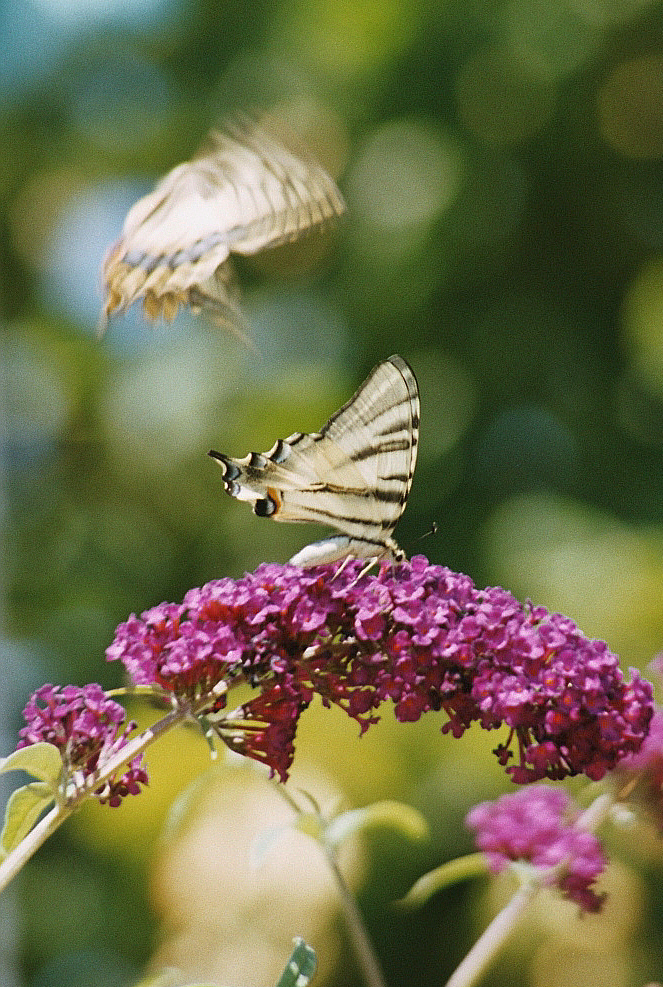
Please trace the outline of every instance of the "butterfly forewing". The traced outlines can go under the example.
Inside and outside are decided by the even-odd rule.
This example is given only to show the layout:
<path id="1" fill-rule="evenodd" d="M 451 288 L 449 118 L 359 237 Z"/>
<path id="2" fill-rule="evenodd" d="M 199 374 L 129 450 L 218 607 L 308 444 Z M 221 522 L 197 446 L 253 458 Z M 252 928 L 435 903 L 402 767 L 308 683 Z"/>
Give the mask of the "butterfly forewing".
<path id="1" fill-rule="evenodd" d="M 147 315 L 173 317 L 182 303 L 222 314 L 235 308 L 229 258 L 232 253 L 248 255 L 295 239 L 305 232 L 343 213 L 345 204 L 334 182 L 309 154 L 293 155 L 267 130 L 247 118 L 228 124 L 225 132 L 213 131 L 197 156 L 171 170 L 150 193 L 137 202 L 127 214 L 121 236 L 104 258 L 102 275 L 106 296 L 104 312 L 106 319 L 114 310 L 122 311 L 141 298 Z"/>
<path id="2" fill-rule="evenodd" d="M 417 382 L 410 367 L 401 357 L 396 355 L 375 367 L 363 385 L 343 408 L 336 413 L 322 430 L 323 435 L 342 445 L 356 469 L 362 474 L 366 484 L 380 504 L 379 512 L 383 529 L 393 529 L 404 508 L 411 485 L 417 457 L 419 421 L 419 402 Z"/>
<path id="3" fill-rule="evenodd" d="M 333 527 L 352 541 L 352 552 L 366 557 L 396 554 L 391 534 L 405 507 L 413 476 L 418 445 L 419 401 L 416 380 L 409 366 L 397 355 L 376 367 L 355 394 L 317 434 L 298 433 L 277 442 L 269 452 L 262 454 L 251 453 L 241 461 L 211 452 L 223 467 L 226 490 L 235 497 L 253 502 L 255 513 L 283 521 L 316 521 Z"/>

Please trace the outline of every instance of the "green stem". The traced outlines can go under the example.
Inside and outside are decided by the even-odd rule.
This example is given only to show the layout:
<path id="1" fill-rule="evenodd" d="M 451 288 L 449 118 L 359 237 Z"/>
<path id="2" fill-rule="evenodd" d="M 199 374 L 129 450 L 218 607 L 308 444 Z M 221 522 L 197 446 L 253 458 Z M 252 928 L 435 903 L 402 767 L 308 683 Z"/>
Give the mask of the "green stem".
<path id="1" fill-rule="evenodd" d="M 386 987 L 386 983 L 363 919 L 355 898 L 348 886 L 338 865 L 334 848 L 326 843 L 323 835 L 325 827 L 318 805 L 308 793 L 301 793 L 310 801 L 319 824 L 315 834 L 308 832 L 323 850 L 338 889 L 345 919 L 356 957 L 368 987 Z M 277 784 L 277 790 L 299 818 L 303 815 L 302 810 L 284 785 Z"/>
<path id="2" fill-rule="evenodd" d="M 340 894 L 347 926 L 357 959 L 368 987 L 386 987 L 386 983 L 355 898 L 348 887 L 331 850 L 327 850 L 326 856 L 336 882 Z"/>
<path id="3" fill-rule="evenodd" d="M 515 927 L 522 914 L 544 884 L 548 884 L 558 873 L 563 871 L 569 862 L 563 861 L 557 865 L 536 875 L 530 870 L 528 875 L 510 901 L 492 921 L 447 982 L 445 987 L 471 987 L 486 969 Z M 602 794 L 581 814 L 575 824 L 579 828 L 594 833 L 608 816 L 614 801 L 610 795 Z"/>
<path id="4" fill-rule="evenodd" d="M 531 882 L 521 886 L 506 906 L 491 922 L 447 982 L 445 987 L 471 987 L 488 966 L 514 928 L 525 909 L 534 898 L 539 889 L 539 882 Z"/>
<path id="5" fill-rule="evenodd" d="M 23 866 L 46 840 L 73 812 L 75 808 L 62 805 L 55 805 L 33 828 L 9 854 L 0 862 L 0 892 L 4 889 Z"/>

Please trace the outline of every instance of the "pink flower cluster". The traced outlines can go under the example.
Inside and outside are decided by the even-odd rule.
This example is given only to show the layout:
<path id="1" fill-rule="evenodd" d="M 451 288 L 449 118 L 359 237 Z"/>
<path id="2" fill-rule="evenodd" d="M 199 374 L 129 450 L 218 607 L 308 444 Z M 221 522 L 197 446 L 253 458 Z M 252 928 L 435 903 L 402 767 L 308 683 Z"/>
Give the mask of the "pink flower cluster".
<path id="1" fill-rule="evenodd" d="M 90 684 L 80 688 L 71 685 L 61 688 L 47 683 L 33 694 L 24 710 L 26 725 L 19 732 L 20 739 L 17 749 L 41 742 L 48 742 L 58 747 L 62 756 L 64 777 L 69 779 L 78 771 L 85 777 L 93 776 L 97 768 L 126 744 L 128 733 L 136 727 L 131 721 L 120 731 L 126 715 L 122 706 L 108 698 L 100 685 Z M 149 778 L 141 766 L 142 754 L 127 764 L 120 776 L 107 781 L 94 792 L 100 801 L 116 807 L 127 794 L 139 794 L 141 784 L 147 784 Z"/>
<path id="2" fill-rule="evenodd" d="M 566 897 L 576 902 L 585 911 L 595 912 L 601 909 L 605 895 L 597 895 L 592 886 L 607 864 L 599 842 L 594 834 L 576 826 L 578 811 L 564 792 L 540 785 L 532 788 L 476 805 L 467 815 L 466 824 L 475 831 L 476 845 L 486 853 L 491 871 L 498 873 L 514 861 L 524 861 L 543 871 L 544 883 L 555 884 Z"/>
<path id="3" fill-rule="evenodd" d="M 182 699 L 197 700 L 210 693 L 210 712 L 223 710 L 225 698 L 212 700 L 214 685 L 247 682 L 260 689 L 259 697 L 241 708 L 244 737 L 234 737 L 233 748 L 266 763 L 285 780 L 292 761 L 297 720 L 317 692 L 325 704 L 337 703 L 365 729 L 377 719 L 375 712 L 385 699 L 394 703 L 397 719 L 412 722 L 428 711 L 444 711 L 448 719 L 442 728 L 458 737 L 476 720 L 487 730 L 506 726 L 509 736 L 495 751 L 515 783 L 584 773 L 596 781 L 627 755 L 637 751 L 647 733 L 653 708 L 651 685 L 634 669 L 626 682 L 615 657 L 603 642 L 586 639 L 570 619 L 521 602 L 501 588 L 476 589 L 469 577 L 429 563 L 420 556 L 397 566 L 383 564 L 376 573 L 357 578 L 364 563 L 352 560 L 339 572 L 330 566 L 310 569 L 269 564 L 238 580 L 220 579 L 187 593 L 182 604 L 162 604 L 119 625 L 107 659 L 122 661 L 135 684 L 155 685 Z"/>

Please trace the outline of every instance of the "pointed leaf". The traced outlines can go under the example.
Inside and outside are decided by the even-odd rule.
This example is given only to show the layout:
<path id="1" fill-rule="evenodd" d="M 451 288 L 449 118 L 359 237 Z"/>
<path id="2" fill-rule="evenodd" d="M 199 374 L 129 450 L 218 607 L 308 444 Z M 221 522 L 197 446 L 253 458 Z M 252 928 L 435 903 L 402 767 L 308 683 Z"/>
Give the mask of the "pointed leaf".
<path id="1" fill-rule="evenodd" d="M 293 941 L 295 947 L 288 963 L 282 975 L 278 981 L 276 987 L 306 987 L 317 970 L 317 961 L 315 951 L 306 944 L 303 938 L 297 936 Z"/>
<path id="2" fill-rule="evenodd" d="M 432 870 L 417 880 L 408 893 L 396 903 L 399 907 L 408 908 L 419 907 L 425 903 L 437 892 L 447 887 L 472 877 L 488 874 L 488 865 L 486 856 L 481 851 L 448 862 Z"/>
<path id="3" fill-rule="evenodd" d="M 413 808 L 397 801 L 385 800 L 360 809 L 344 812 L 335 817 L 327 827 L 325 834 L 328 844 L 336 848 L 351 834 L 377 826 L 383 826 L 401 833 L 411 840 L 423 840 L 428 836 L 429 828 L 424 816 Z"/>
<path id="4" fill-rule="evenodd" d="M 28 833 L 44 811 L 54 802 L 54 794 L 51 784 L 44 782 L 33 782 L 14 791 L 11 796 L 6 807 L 4 827 L 0 836 L 0 851 L 4 857 L 13 850 Z"/>
<path id="5" fill-rule="evenodd" d="M 45 742 L 41 742 L 18 749 L 6 758 L 0 759 L 0 773 L 16 770 L 22 770 L 41 781 L 50 782 L 55 786 L 59 780 L 62 770 L 62 758 L 59 750 L 55 745 Z"/>

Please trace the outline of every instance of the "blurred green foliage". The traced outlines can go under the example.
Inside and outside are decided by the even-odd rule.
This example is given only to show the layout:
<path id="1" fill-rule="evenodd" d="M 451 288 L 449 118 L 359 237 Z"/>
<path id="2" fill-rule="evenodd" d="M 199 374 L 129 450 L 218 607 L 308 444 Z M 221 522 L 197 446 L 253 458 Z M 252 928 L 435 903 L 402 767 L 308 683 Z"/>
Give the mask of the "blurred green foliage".
<path id="1" fill-rule="evenodd" d="M 236 456 L 270 447 L 277 436 L 321 426 L 378 360 L 399 351 L 419 375 L 422 407 L 421 451 L 410 502 L 397 533 L 402 546 L 565 613 L 643 670 L 663 639 L 663 3 L 650 0 L 441 0 L 279 0 L 275 3 L 199 0 L 1 0 L 0 93 L 0 471 L 3 715 L 12 738 L 26 694 L 43 681 L 119 683 L 119 671 L 102 656 L 117 622 L 164 599 L 179 600 L 190 586 L 287 557 L 318 534 L 302 527 L 270 525 L 224 496 L 218 471 L 205 454 L 211 445 Z M 256 106 L 282 111 L 337 178 L 349 204 L 348 216 L 331 237 L 243 265 L 244 305 L 256 349 L 192 316 L 152 330 L 130 313 L 98 341 L 99 263 L 131 203 L 166 170 L 192 154 L 210 125 L 234 109 Z M 459 923 L 465 892 L 431 905 L 424 916 L 384 927 L 382 886 L 399 895 L 421 870 L 468 846 L 461 820 L 466 807 L 501 784 L 484 764 L 492 736 L 464 745 L 439 738 L 438 725 L 389 726 L 374 750 L 351 732 L 337 764 L 340 783 L 358 804 L 377 797 L 409 798 L 431 815 L 436 840 L 426 861 L 377 846 L 363 899 L 393 982 L 439 983 L 474 933 L 439 932 Z M 42 908 L 74 915 L 79 859 L 92 874 L 95 852 L 105 861 L 83 896 L 116 903 L 117 914 L 98 939 L 98 970 L 114 984 L 107 951 L 115 952 L 118 971 L 147 959 L 152 918 L 120 889 L 148 864 L 113 840 L 113 859 L 72 830 L 57 843 L 62 865 L 49 854 L 32 862 L 20 885 L 19 931 L 26 984 L 61 983 L 57 956 L 82 949 L 69 924 L 47 937 Z M 653 898 L 637 963 L 627 935 L 611 944 L 610 983 L 619 987 L 661 975 L 661 895 Z M 312 710 L 297 751 L 331 775 L 330 748 L 343 741 L 331 713 Z M 554 982 L 540 950 L 534 961 L 517 954 L 489 982 L 546 984 L 573 984 L 573 962 L 557 963 Z M 162 806 L 138 833 L 149 844 L 163 816 Z M 152 782 L 164 786 L 167 759 Z M 438 534 L 419 542 L 435 519 Z M 67 861 L 76 880 L 62 881 Z M 121 831 L 124 809 L 111 820 Z"/>

